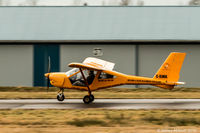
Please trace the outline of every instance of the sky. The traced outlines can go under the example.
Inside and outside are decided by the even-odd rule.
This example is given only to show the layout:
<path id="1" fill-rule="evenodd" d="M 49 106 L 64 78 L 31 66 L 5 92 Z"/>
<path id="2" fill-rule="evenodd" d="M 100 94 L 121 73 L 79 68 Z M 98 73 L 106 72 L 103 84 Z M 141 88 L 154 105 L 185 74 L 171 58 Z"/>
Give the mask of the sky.
<path id="1" fill-rule="evenodd" d="M 121 4 L 123 0 L 35 0 L 36 1 L 38 6 L 83 6 L 86 2 L 88 6 L 103 6 L 101 5 L 110 6 L 117 6 Z M 190 0 L 127 0 L 131 2 L 128 3 L 133 6 L 136 5 L 141 5 L 141 4 L 145 6 L 184 6 L 188 5 L 188 4 Z M 33 2 L 30 1 L 35 1 L 33 0 L 0 0 L 1 5 L 10 6 L 16 6 L 21 5 L 21 6 L 25 5 L 26 6 L 31 5 L 29 6 L 33 5 Z M 125 2 L 126 0 L 124 0 Z"/>

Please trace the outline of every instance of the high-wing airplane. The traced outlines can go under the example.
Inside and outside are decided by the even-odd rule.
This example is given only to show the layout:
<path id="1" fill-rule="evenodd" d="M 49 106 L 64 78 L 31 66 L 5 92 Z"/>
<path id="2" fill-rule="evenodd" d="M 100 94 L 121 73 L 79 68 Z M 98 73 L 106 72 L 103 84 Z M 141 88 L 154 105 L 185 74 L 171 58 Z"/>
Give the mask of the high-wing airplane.
<path id="1" fill-rule="evenodd" d="M 48 80 L 48 88 L 49 86 L 49 82 L 54 86 L 60 88 L 60 90 L 58 93 L 57 97 L 58 101 L 63 101 L 65 98 L 64 93 L 64 89 L 76 89 L 81 90 L 88 91 L 88 95 L 86 95 L 83 99 L 84 103 L 88 104 L 92 102 L 94 100 L 94 96 L 92 95 L 92 91 L 96 91 L 94 90 L 123 85 L 152 85 L 158 87 L 160 87 L 166 89 L 172 89 L 175 87 L 173 86 L 184 84 L 184 82 L 178 82 L 179 78 L 179 75 L 186 53 L 180 53 L 172 52 L 168 57 L 154 76 L 153 78 L 144 77 L 138 76 L 128 75 L 114 71 L 113 69 L 115 64 L 114 63 L 95 58 L 91 57 L 86 58 L 83 62 L 84 63 L 71 63 L 67 66 L 74 68 L 67 72 L 54 72 L 50 73 L 50 63 L 49 66 L 48 73 L 45 74 L 45 78 L 46 76 Z"/>

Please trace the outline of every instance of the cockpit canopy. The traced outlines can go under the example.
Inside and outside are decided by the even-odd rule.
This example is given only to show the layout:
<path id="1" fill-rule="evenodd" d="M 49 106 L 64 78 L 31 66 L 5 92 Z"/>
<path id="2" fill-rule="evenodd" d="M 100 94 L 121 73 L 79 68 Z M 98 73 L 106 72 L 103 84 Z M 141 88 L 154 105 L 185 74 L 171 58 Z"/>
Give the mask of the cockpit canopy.
<path id="1" fill-rule="evenodd" d="M 67 77 L 68 77 L 73 74 L 79 71 L 79 69 L 78 68 L 74 68 L 66 72 Z"/>
<path id="2" fill-rule="evenodd" d="M 79 69 L 80 68 L 74 68 L 72 69 L 67 72 L 66 73 L 66 74 L 70 81 L 73 86 L 86 86 L 86 83 Z M 86 69 L 82 69 L 82 71 L 84 75 L 86 80 L 87 80 L 88 84 L 88 85 L 92 84 L 93 81 L 97 74 L 97 71 L 94 71 Z M 112 75 L 109 74 L 104 72 L 100 72 L 98 76 L 98 77 L 99 80 L 103 79 L 107 79 L 116 78 L 116 76 Z"/>
<path id="3" fill-rule="evenodd" d="M 73 69 L 67 72 L 66 73 L 66 74 L 69 78 L 70 81 L 73 86 L 86 86 L 85 80 L 84 79 L 79 69 L 77 68 L 73 68 Z M 92 83 L 97 73 L 97 71 L 92 71 L 85 69 L 83 70 L 82 70 L 85 77 L 89 85 Z"/>

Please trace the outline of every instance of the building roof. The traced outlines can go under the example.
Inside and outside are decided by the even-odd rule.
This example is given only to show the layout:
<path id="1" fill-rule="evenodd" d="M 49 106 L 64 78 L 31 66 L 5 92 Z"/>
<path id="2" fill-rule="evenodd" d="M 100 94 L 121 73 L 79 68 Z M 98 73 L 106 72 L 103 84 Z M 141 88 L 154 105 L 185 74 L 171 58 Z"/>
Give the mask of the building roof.
<path id="1" fill-rule="evenodd" d="M 50 40 L 70 41 L 89 40 L 120 40 L 124 41 L 129 40 L 194 40 L 200 40 L 200 16 L 199 18 L 200 7 L 138 7 L 93 7 L 88 6 L 84 7 L 0 7 L 0 41 L 5 40 L 20 40 L 24 41 L 29 40 Z"/>

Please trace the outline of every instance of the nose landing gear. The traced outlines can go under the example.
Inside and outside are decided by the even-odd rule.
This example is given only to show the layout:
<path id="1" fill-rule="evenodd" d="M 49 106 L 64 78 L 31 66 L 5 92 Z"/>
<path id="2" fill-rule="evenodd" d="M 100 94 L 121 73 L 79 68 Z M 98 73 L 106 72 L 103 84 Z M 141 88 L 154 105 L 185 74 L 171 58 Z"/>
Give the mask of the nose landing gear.
<path id="1" fill-rule="evenodd" d="M 65 97 L 64 94 L 61 93 L 57 95 L 57 100 L 60 101 L 64 101 Z"/>
<path id="2" fill-rule="evenodd" d="M 65 98 L 64 93 L 64 89 L 62 88 L 60 88 L 60 90 L 57 95 L 57 100 L 60 101 L 64 101 Z M 61 92 L 61 93 L 60 94 L 60 92 Z"/>

